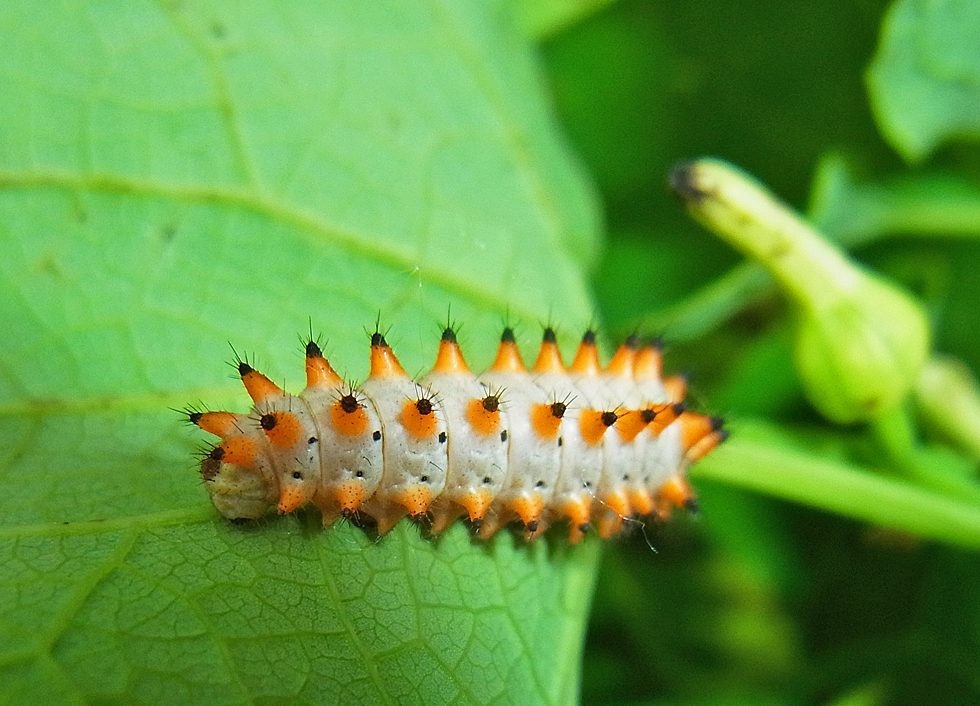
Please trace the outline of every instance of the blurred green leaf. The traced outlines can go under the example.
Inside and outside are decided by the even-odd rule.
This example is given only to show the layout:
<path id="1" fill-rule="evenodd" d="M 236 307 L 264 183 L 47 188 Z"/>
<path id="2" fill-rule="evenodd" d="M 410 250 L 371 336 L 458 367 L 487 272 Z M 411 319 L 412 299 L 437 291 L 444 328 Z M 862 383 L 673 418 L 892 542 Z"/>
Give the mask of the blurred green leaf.
<path id="1" fill-rule="evenodd" d="M 0 316 L 5 329 L 0 361 L 0 488 L 0 701 L 7 703 L 498 703 L 569 704 L 577 699 L 580 648 L 597 557 L 597 547 L 515 546 L 507 533 L 487 545 L 471 544 L 462 525 L 437 542 L 422 541 L 409 523 L 376 545 L 350 526 L 321 530 L 288 518 L 243 528 L 217 521 L 194 470 L 191 452 L 201 434 L 182 431 L 166 407 L 197 403 L 244 410 L 244 396 L 222 367 L 229 340 L 274 378 L 297 386 L 302 368 L 295 335 L 309 327 L 325 335 L 327 352 L 348 379 L 364 376 L 368 327 L 379 317 L 407 369 L 416 373 L 434 352 L 438 321 L 450 314 L 467 324 L 461 338 L 475 368 L 488 363 L 504 316 L 536 325 L 558 301 L 570 334 L 592 313 L 581 272 L 595 250 L 598 225 L 595 199 L 556 132 L 529 49 L 502 4 L 436 2 L 247 4 L 117 2 L 50 6 L 8 1 L 0 9 L 0 85 L 4 86 L 0 125 Z"/>
<path id="2" fill-rule="evenodd" d="M 980 4 L 959 0 L 896 0 L 885 18 L 877 53 L 868 71 L 868 81 L 871 103 L 882 134 L 907 161 L 917 162 L 927 157 L 941 143 L 954 138 L 980 138 L 980 55 L 977 51 L 977 38 L 980 33 Z"/>

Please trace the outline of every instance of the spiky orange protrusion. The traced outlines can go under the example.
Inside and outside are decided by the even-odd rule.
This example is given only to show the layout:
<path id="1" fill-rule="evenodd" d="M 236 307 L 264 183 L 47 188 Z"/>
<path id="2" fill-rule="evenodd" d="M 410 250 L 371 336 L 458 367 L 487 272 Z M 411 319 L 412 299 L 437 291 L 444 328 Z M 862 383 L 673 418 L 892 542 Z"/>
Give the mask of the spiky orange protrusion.
<path id="1" fill-rule="evenodd" d="M 634 364 L 634 378 L 639 381 L 650 380 L 660 380 L 662 375 L 662 367 L 663 365 L 661 345 L 659 339 L 643 347 L 638 351 Z"/>
<path id="2" fill-rule="evenodd" d="M 214 435 L 224 438 L 241 433 L 241 423 L 246 417 L 228 412 L 220 411 L 212 412 L 193 412 L 188 415 L 191 422 L 203 430 Z"/>
<path id="3" fill-rule="evenodd" d="M 583 337 L 572 363 L 568 368 L 568 372 L 578 375 L 594 377 L 600 373 L 601 367 L 598 350 L 595 340 L 595 333 L 589 330 Z M 537 370 L 537 364 L 534 369 Z"/>
<path id="4" fill-rule="evenodd" d="M 431 488 L 424 484 L 417 484 L 403 490 L 394 495 L 394 500 L 408 510 L 408 514 L 414 517 L 418 517 L 424 514 L 427 510 L 433 499 Z"/>
<path id="5" fill-rule="evenodd" d="M 369 377 L 373 379 L 400 378 L 407 378 L 408 376 L 390 347 L 379 332 L 372 335 L 370 359 L 370 370 Z"/>
<path id="6" fill-rule="evenodd" d="M 290 486 L 282 489 L 280 493 L 280 498 L 277 508 L 278 514 L 287 514 L 294 511 L 305 503 L 306 499 L 302 491 L 296 487 Z"/>
<path id="7" fill-rule="evenodd" d="M 514 333 L 510 328 L 506 328 L 502 335 L 495 361 L 490 370 L 497 372 L 519 373 L 528 371 L 522 359 L 514 337 Z"/>
<path id="8" fill-rule="evenodd" d="M 269 379 L 268 377 L 254 369 L 247 363 L 243 362 L 239 362 L 238 367 L 239 373 L 247 392 L 253 401 L 258 404 L 272 397 L 279 396 L 285 394 L 283 390 Z"/>
<path id="9" fill-rule="evenodd" d="M 545 332 L 541 346 L 535 363 L 531 372 L 540 373 L 563 373 L 566 371 L 556 339 L 555 333 L 552 329 L 548 328 Z"/>
<path id="10" fill-rule="evenodd" d="M 619 377 L 628 378 L 635 378 L 635 366 L 638 353 L 638 342 L 635 335 L 629 337 L 626 342 L 620 345 L 610 361 L 606 369 L 607 374 Z"/>
<path id="11" fill-rule="evenodd" d="M 668 397 L 672 402 L 677 403 L 681 402 L 685 399 L 687 392 L 687 380 L 685 376 L 681 375 L 675 375 L 665 379 L 663 382 Z"/>
<path id="12" fill-rule="evenodd" d="M 339 387 L 344 383 L 324 357 L 318 344 L 310 339 L 306 346 L 306 376 L 308 388 L 334 388 Z"/>

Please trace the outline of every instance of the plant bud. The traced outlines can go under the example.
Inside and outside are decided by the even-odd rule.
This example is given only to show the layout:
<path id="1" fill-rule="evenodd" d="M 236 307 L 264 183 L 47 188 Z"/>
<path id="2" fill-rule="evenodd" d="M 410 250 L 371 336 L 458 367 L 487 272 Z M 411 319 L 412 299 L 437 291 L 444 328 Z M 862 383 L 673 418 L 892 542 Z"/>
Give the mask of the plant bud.
<path id="1" fill-rule="evenodd" d="M 677 167 L 671 176 L 672 186 L 687 202 L 693 215 L 739 250 L 761 262 L 790 299 L 795 314 L 794 355 L 796 369 L 810 402 L 827 418 L 843 424 L 871 419 L 897 406 L 913 387 L 930 349 L 930 330 L 924 312 L 909 295 L 855 264 L 750 176 L 730 165 L 716 160 L 702 160 Z"/>

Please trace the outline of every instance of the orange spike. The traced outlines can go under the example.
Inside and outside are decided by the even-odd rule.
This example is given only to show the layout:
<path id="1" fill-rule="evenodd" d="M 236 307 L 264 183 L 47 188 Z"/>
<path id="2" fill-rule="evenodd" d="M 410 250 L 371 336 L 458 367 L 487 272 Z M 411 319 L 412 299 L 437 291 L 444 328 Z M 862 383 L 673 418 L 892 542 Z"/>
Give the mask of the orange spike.
<path id="1" fill-rule="evenodd" d="M 356 512 L 365 499 L 365 491 L 363 482 L 353 480 L 349 480 L 341 484 L 335 491 L 335 497 L 340 506 L 342 514 L 349 515 Z"/>
<path id="2" fill-rule="evenodd" d="M 466 408 L 466 417 L 471 429 L 482 436 L 487 437 L 497 433 L 500 425 L 500 417 L 499 400 L 496 395 L 488 395 L 482 399 L 471 399 Z"/>
<path id="3" fill-rule="evenodd" d="M 278 396 L 284 394 L 283 390 L 274 383 L 267 377 L 253 368 L 247 363 L 243 361 L 238 363 L 238 370 L 247 392 L 253 401 L 257 404 L 273 396 Z"/>
<path id="4" fill-rule="evenodd" d="M 598 376 L 601 369 L 598 350 L 595 341 L 595 333 L 590 330 L 585 333 L 578 348 L 574 359 L 568 370 L 573 373 L 585 376 Z"/>
<path id="5" fill-rule="evenodd" d="M 650 421 L 649 416 L 643 413 L 643 410 L 629 410 L 619 414 L 615 427 L 623 443 L 628 443 L 634 440 L 640 432 L 647 427 Z"/>
<path id="6" fill-rule="evenodd" d="M 662 375 L 662 346 L 658 338 L 650 344 L 643 347 L 638 351 L 634 364 L 634 377 L 638 380 L 659 380 Z"/>
<path id="7" fill-rule="evenodd" d="M 534 532 L 537 528 L 538 523 L 544 510 L 544 500 L 540 493 L 534 492 L 526 493 L 516 498 L 508 504 L 509 509 L 512 509 L 518 516 L 528 530 Z"/>
<path id="8" fill-rule="evenodd" d="M 278 411 L 263 414 L 260 419 L 260 425 L 267 437 L 276 447 L 286 449 L 293 447 L 300 439 L 303 433 L 303 425 L 295 415 L 289 412 Z"/>
<path id="9" fill-rule="evenodd" d="M 379 379 L 399 377 L 409 377 L 380 332 L 372 335 L 370 361 L 370 372 L 369 377 L 373 379 Z"/>
<path id="10" fill-rule="evenodd" d="M 679 417 L 686 409 L 686 405 L 683 401 L 678 403 L 667 404 L 655 408 L 656 414 L 649 426 L 653 436 L 658 436 L 662 431 Z"/>
<path id="11" fill-rule="evenodd" d="M 685 411 L 678 419 L 681 426 L 681 438 L 683 449 L 686 451 L 694 447 L 703 437 L 722 428 L 723 420 L 719 417 L 714 417 Z"/>
<path id="12" fill-rule="evenodd" d="M 227 437 L 240 432 L 239 423 L 243 420 L 244 416 L 222 411 L 217 411 L 213 412 L 192 412 L 188 414 L 189 421 L 195 424 L 200 428 L 207 432 L 220 437 Z"/>
<path id="13" fill-rule="evenodd" d="M 566 372 L 557 343 L 554 331 L 549 327 L 545 331 L 541 347 L 536 361 L 532 371 L 539 373 L 559 373 Z"/>
<path id="14" fill-rule="evenodd" d="M 304 504 L 305 499 L 302 492 L 298 487 L 283 487 L 280 493 L 280 499 L 277 508 L 278 514 L 287 514 L 292 512 Z"/>
<path id="15" fill-rule="evenodd" d="M 620 489 L 609 493 L 601 498 L 602 503 L 609 509 L 621 518 L 629 517 L 632 513 L 632 509 L 629 502 L 626 489 Z"/>
<path id="16" fill-rule="evenodd" d="M 470 370 L 466 364 L 456 339 L 455 332 L 450 328 L 446 328 L 441 339 L 433 372 L 444 373 L 470 373 Z"/>
<path id="17" fill-rule="evenodd" d="M 700 460 L 728 438 L 728 430 L 720 429 L 709 434 L 701 439 L 685 453 L 684 459 L 687 464 L 691 464 Z"/>
<path id="18" fill-rule="evenodd" d="M 342 380 L 323 355 L 321 350 L 315 341 L 310 340 L 306 346 L 306 369 L 307 387 L 338 387 L 342 385 Z"/>
<path id="19" fill-rule="evenodd" d="M 608 539 L 614 536 L 623 530 L 623 518 L 614 513 L 604 513 L 602 517 L 598 520 L 598 530 L 599 536 L 603 539 Z"/>
<path id="20" fill-rule="evenodd" d="M 514 337 L 513 330 L 506 327 L 502 335 L 496 358 L 491 370 L 498 372 L 526 372 L 526 368 L 522 359 Z"/>
<path id="21" fill-rule="evenodd" d="M 669 478 L 657 492 L 677 507 L 683 507 L 695 513 L 698 509 L 695 493 L 687 480 L 681 474 L 677 474 Z"/>
<path id="22" fill-rule="evenodd" d="M 646 488 L 640 487 L 629 489 L 628 499 L 632 508 L 638 515 L 650 515 L 654 510 L 654 500 L 652 495 Z"/>
<path id="23" fill-rule="evenodd" d="M 567 501 L 564 508 L 564 514 L 568 517 L 569 525 L 569 544 L 578 544 L 584 537 L 584 533 L 589 529 L 589 525 L 591 514 L 590 502 L 583 496 L 578 496 Z"/>
<path id="24" fill-rule="evenodd" d="M 628 378 L 632 378 L 635 376 L 634 369 L 635 363 L 638 356 L 638 343 L 636 335 L 632 335 L 618 348 L 606 369 L 606 372 L 611 375 Z"/>
<path id="25" fill-rule="evenodd" d="M 397 493 L 394 498 L 394 501 L 406 508 L 412 517 L 417 517 L 425 513 L 432 501 L 432 491 L 426 484 L 416 484 Z"/>
<path id="26" fill-rule="evenodd" d="M 238 436 L 224 441 L 212 450 L 209 456 L 213 460 L 244 467 L 251 467 L 257 453 L 256 443 L 250 437 Z"/>
<path id="27" fill-rule="evenodd" d="M 666 378 L 663 382 L 664 386 L 669 399 L 675 403 L 683 401 L 686 396 L 687 390 L 687 379 L 682 375 L 676 375 Z"/>
<path id="28" fill-rule="evenodd" d="M 471 521 L 474 522 L 482 520 L 486 515 L 494 498 L 488 488 L 481 488 L 469 492 L 462 496 L 459 501 L 460 505 L 465 508 Z"/>

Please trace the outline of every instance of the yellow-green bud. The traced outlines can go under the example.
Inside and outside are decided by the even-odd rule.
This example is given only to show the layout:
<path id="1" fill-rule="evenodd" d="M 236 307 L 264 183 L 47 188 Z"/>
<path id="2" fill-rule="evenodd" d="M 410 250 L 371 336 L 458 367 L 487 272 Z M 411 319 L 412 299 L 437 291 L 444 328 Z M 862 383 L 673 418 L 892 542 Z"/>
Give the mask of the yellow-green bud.
<path id="1" fill-rule="evenodd" d="M 809 399 L 826 417 L 841 424 L 867 420 L 895 407 L 909 393 L 931 348 L 929 326 L 922 309 L 904 292 L 861 268 L 833 246 L 789 208 L 775 199 L 760 183 L 736 168 L 718 160 L 702 160 L 677 167 L 672 176 L 672 186 L 686 199 L 692 214 L 738 249 L 761 262 L 792 301 L 795 315 L 794 357 L 797 371 Z"/>
<path id="2" fill-rule="evenodd" d="M 928 426 L 970 454 L 974 458 L 980 459 L 980 385 L 967 365 L 961 361 L 951 358 L 933 357 L 927 362 L 918 379 L 915 390 L 915 397 L 920 414 Z"/>

